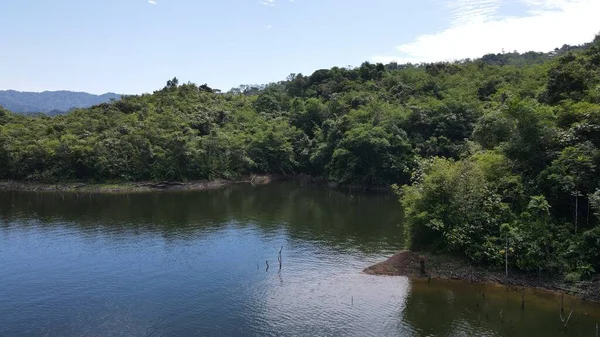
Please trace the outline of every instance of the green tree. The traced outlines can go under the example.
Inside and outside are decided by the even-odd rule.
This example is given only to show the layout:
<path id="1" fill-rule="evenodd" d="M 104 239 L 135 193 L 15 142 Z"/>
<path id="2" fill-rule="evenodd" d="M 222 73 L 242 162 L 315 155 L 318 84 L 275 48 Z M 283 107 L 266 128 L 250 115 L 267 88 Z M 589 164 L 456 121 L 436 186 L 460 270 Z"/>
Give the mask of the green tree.
<path id="1" fill-rule="evenodd" d="M 259 130 L 254 134 L 248 149 L 248 155 L 254 164 L 254 168 L 259 172 L 288 173 L 293 172 L 297 164 L 295 160 L 292 142 L 296 130 L 285 124 L 282 120 L 278 120 L 273 124 L 267 127 L 263 130 Z"/>
<path id="2" fill-rule="evenodd" d="M 504 244 L 500 230 L 502 224 L 514 222 L 515 217 L 510 207 L 494 189 L 486 178 L 486 172 L 477 161 L 467 160 L 457 162 L 448 159 L 436 158 L 424 163 L 412 186 L 404 186 L 401 191 L 401 201 L 404 208 L 408 232 L 412 247 L 417 249 L 429 246 L 454 253 L 463 254 L 474 261 L 498 264 L 504 262 L 504 255 L 500 251 Z"/>
<path id="3" fill-rule="evenodd" d="M 564 196 L 570 197 L 573 201 L 573 223 L 575 232 L 577 232 L 579 216 L 581 212 L 579 205 L 580 198 L 592 193 L 598 182 L 595 159 L 599 154 L 597 149 L 591 143 L 583 143 L 575 146 L 568 147 L 562 150 L 560 154 L 542 174 L 545 178 L 549 185 L 550 189 L 557 198 Z"/>

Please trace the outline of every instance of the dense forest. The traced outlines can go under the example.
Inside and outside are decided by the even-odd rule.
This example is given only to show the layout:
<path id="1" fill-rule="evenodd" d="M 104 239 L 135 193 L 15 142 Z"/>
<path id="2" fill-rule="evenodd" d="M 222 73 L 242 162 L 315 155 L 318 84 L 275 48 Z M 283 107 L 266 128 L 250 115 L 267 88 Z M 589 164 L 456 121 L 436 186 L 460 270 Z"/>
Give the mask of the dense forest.
<path id="1" fill-rule="evenodd" d="M 231 179 L 254 173 L 305 174 L 339 183 L 368 186 L 393 184 L 404 208 L 410 248 L 431 249 L 462 255 L 475 263 L 502 267 L 507 261 L 511 268 L 528 272 L 565 275 L 570 281 L 590 277 L 600 270 L 600 139 L 600 36 L 591 43 L 576 47 L 565 46 L 550 53 L 511 53 L 486 55 L 480 59 L 428 64 L 363 64 L 359 67 L 318 70 L 311 75 L 292 74 L 284 81 L 262 86 L 242 86 L 223 93 L 206 85 L 180 84 L 175 77 L 165 87 L 151 94 L 132 96 L 54 117 L 18 115 L 0 108 L 0 179 L 50 181 L 82 180 L 87 181 L 186 180 L 226 178 Z"/>

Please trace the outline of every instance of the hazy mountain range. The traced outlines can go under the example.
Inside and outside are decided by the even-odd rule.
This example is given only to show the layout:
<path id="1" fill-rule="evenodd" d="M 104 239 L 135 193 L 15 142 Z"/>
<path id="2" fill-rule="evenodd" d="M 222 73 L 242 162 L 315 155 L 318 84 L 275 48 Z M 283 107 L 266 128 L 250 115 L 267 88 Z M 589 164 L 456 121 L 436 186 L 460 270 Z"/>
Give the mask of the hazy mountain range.
<path id="1" fill-rule="evenodd" d="M 12 90 L 0 91 L 0 105 L 9 110 L 16 113 L 44 113 L 54 115 L 66 112 L 74 108 L 84 108 L 110 101 L 112 99 L 119 99 L 121 95 L 113 93 L 107 93 L 100 95 L 96 95 L 83 92 L 61 91 L 27 92 L 23 92 Z"/>

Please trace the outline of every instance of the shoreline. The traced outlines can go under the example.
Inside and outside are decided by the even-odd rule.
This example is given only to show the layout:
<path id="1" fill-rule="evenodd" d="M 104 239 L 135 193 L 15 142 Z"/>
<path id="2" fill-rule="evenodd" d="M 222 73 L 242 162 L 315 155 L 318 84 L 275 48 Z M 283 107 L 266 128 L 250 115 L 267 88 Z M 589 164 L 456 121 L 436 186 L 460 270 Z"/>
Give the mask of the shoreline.
<path id="1" fill-rule="evenodd" d="M 141 181 L 137 182 L 125 181 L 118 181 L 101 183 L 97 182 L 76 181 L 68 182 L 40 182 L 32 181 L 0 180 L 0 191 L 50 192 L 96 193 L 139 193 L 173 191 L 195 191 L 215 189 L 230 185 L 241 184 L 263 185 L 276 181 L 296 181 L 305 184 L 328 186 L 328 187 L 343 190 L 352 191 L 391 192 L 390 186 L 376 186 L 344 185 L 328 181 L 324 178 L 305 175 L 274 175 L 266 174 L 264 175 L 257 175 L 245 176 L 239 179 L 233 180 L 224 179 L 206 180 L 184 181 Z"/>
<path id="2" fill-rule="evenodd" d="M 219 179 L 213 180 L 202 180 L 181 182 L 179 181 L 151 181 L 129 182 L 109 182 L 105 183 L 91 182 L 59 182 L 53 183 L 26 181 L 20 181 L 8 180 L 0 181 L 0 191 L 52 192 L 97 193 L 137 193 L 171 191 L 193 191 L 208 190 L 236 184 L 242 184 L 247 183 L 257 185 L 267 184 L 274 180 L 281 180 L 280 177 L 265 175 L 256 175 L 236 180 Z"/>
<path id="3" fill-rule="evenodd" d="M 540 290 L 564 294 L 577 297 L 584 301 L 600 303 L 600 275 L 596 275 L 591 281 L 567 283 L 555 276 L 544 276 L 527 274 L 511 273 L 506 277 L 504 271 L 500 271 L 489 268 L 473 265 L 462 259 L 446 255 L 437 255 L 425 252 L 415 252 L 403 250 L 398 252 L 386 260 L 366 268 L 362 271 L 369 275 L 392 276 L 404 276 L 414 279 L 431 281 L 432 280 L 458 280 L 466 282 L 501 285 L 511 289 L 519 291 L 524 288 Z M 421 260 L 425 265 L 425 273 L 421 273 Z"/>

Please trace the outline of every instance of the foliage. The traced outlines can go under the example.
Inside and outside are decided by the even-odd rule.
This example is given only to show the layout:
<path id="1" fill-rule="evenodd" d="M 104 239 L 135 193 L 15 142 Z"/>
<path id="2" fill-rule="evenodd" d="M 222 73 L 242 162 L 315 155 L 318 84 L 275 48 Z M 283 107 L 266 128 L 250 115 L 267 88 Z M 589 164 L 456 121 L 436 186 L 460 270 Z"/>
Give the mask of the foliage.
<path id="1" fill-rule="evenodd" d="M 422 179 L 414 182 L 412 186 L 405 186 L 402 191 L 402 204 L 406 213 L 407 225 L 411 229 L 412 247 L 419 248 L 429 246 L 455 253 L 461 252 L 474 261 L 478 262 L 497 263 L 502 260 L 502 255 L 493 248 L 501 243 L 500 226 L 505 223 L 512 223 L 516 217 L 502 192 L 502 183 L 498 181 L 511 172 L 501 172 L 500 176 L 491 170 L 504 170 L 493 165 L 487 165 L 486 161 L 505 160 L 504 158 L 493 158 L 481 157 L 455 161 L 449 159 L 437 158 L 425 163 Z"/>
<path id="2" fill-rule="evenodd" d="M 501 266 L 507 262 L 514 269 L 533 272 L 562 273 L 571 281 L 592 276 L 600 267 L 600 176 L 597 171 L 600 160 L 600 122 L 597 89 L 600 66 L 600 40 L 574 52 L 569 52 L 556 59 L 547 59 L 523 68 L 547 73 L 545 84 L 537 82 L 537 90 L 529 82 L 527 91 L 538 94 L 522 96 L 524 80 L 516 80 L 508 75 L 489 77 L 477 89 L 478 100 L 486 102 L 484 112 L 474 126 L 472 136 L 476 146 L 463 147 L 458 158 L 449 154 L 424 160 L 414 172 L 411 184 L 395 188 L 406 214 L 408 245 L 414 249 L 436 249 L 464 256 L 473 262 Z M 488 66 L 484 59 L 508 69 L 502 58 L 487 56 L 479 61 L 483 70 Z M 413 121 L 412 125 L 419 128 L 421 124 Z"/>

